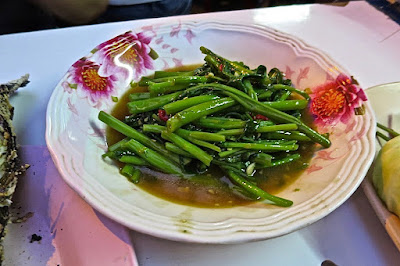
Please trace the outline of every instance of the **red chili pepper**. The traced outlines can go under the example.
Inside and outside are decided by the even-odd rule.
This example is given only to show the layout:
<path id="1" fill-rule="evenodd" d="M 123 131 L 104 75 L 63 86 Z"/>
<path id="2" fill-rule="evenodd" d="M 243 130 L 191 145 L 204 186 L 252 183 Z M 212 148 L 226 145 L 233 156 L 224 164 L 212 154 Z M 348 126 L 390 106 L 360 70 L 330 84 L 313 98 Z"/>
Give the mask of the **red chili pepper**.
<path id="1" fill-rule="evenodd" d="M 159 109 L 158 111 L 158 115 L 161 120 L 163 121 L 167 121 L 169 118 L 169 116 L 167 115 L 165 110 Z"/>
<path id="2" fill-rule="evenodd" d="M 259 114 L 258 114 L 253 118 L 256 120 L 262 120 L 266 121 L 269 120 L 266 116 Z"/>
<path id="3" fill-rule="evenodd" d="M 223 64 L 220 64 L 219 66 L 219 70 L 222 72 L 223 68 Z"/>

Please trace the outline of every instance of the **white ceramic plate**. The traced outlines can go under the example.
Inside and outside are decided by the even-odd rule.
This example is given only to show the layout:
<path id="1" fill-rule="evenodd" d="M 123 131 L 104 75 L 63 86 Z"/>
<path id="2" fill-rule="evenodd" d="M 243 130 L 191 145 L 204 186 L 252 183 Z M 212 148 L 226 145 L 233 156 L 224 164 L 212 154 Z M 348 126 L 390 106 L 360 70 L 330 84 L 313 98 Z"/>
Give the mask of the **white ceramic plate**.
<path id="1" fill-rule="evenodd" d="M 65 181 L 97 210 L 132 229 L 159 237 L 175 240 L 206 243 L 229 243 L 250 241 L 271 238 L 291 232 L 321 219 L 342 204 L 356 189 L 364 177 L 374 155 L 375 118 L 368 101 L 364 103 L 366 114 L 362 116 L 352 115 L 348 121 L 331 126 L 327 126 L 322 130 L 331 133 L 332 146 L 315 154 L 308 169 L 297 180 L 278 195 L 293 200 L 295 204 L 289 208 L 276 207 L 258 202 L 247 206 L 219 209 L 196 208 L 172 203 L 156 197 L 130 183 L 118 173 L 118 169 L 102 160 L 101 155 L 106 149 L 104 124 L 96 120 L 99 110 L 110 111 L 113 105 L 111 96 L 121 96 L 131 81 L 154 71 L 185 64 L 203 63 L 203 57 L 198 48 L 203 45 L 228 58 L 245 62 L 253 68 L 261 64 L 282 69 L 298 89 L 312 88 L 334 79 L 344 70 L 328 56 L 296 38 L 269 28 L 252 25 L 239 25 L 219 23 L 199 23 L 193 22 L 170 25 L 154 25 L 134 30 L 137 34 L 127 33 L 99 45 L 86 57 L 74 64 L 56 87 L 48 105 L 47 114 L 46 140 L 54 161 Z M 151 66 L 141 52 L 148 52 L 147 43 L 161 56 Z M 85 81 L 89 83 L 92 90 L 82 85 Z M 150 38 L 142 38 L 145 34 Z"/>

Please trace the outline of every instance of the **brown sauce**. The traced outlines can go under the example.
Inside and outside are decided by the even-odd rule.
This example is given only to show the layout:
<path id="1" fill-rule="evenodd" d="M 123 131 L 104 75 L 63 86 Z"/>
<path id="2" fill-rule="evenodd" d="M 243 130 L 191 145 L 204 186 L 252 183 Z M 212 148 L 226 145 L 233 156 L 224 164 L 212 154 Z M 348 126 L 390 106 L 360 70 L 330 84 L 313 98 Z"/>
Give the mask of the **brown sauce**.
<path id="1" fill-rule="evenodd" d="M 239 193 L 231 189 L 232 185 L 221 170 L 216 167 L 212 167 L 204 174 L 186 178 L 182 178 L 158 172 L 145 168 L 141 169 L 142 173 L 141 180 L 137 185 L 146 191 L 156 196 L 172 202 L 199 207 L 210 207 L 214 208 L 223 207 L 229 207 L 248 204 L 253 202 Z M 275 194 L 284 189 L 300 176 L 305 168 L 304 166 L 309 162 L 314 152 L 315 144 L 305 143 L 301 143 L 300 147 L 298 151 L 301 155 L 301 159 L 285 165 L 272 168 L 268 168 L 257 171 L 256 176 L 258 186 L 271 194 Z M 126 115 L 130 115 L 126 106 L 129 100 L 129 94 L 141 92 L 145 92 L 147 88 L 141 87 L 132 87 L 120 98 L 110 114 L 123 121 Z M 107 132 L 107 142 L 109 146 L 124 138 L 123 135 L 108 127 Z M 173 69 L 169 71 L 186 71 L 194 69 L 195 66 L 187 66 Z"/>

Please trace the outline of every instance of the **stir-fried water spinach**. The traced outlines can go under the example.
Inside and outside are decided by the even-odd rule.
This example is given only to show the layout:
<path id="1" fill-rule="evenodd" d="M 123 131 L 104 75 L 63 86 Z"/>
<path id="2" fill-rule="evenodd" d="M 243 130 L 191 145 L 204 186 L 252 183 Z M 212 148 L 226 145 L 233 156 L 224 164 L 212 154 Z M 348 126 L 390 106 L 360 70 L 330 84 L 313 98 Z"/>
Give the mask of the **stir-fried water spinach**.
<path id="1" fill-rule="evenodd" d="M 269 71 L 262 65 L 253 70 L 243 63 L 229 60 L 214 53 L 205 47 L 200 47 L 201 52 L 205 55 L 205 63 L 200 67 L 192 71 L 170 72 L 157 70 L 152 78 L 144 77 L 138 82 L 139 86 L 147 86 L 148 92 L 130 94 L 127 107 L 131 115 L 122 121 L 104 112 L 99 112 L 99 119 L 110 127 L 123 134 L 126 138 L 109 147 L 104 155 L 125 164 L 120 171 L 134 183 L 140 182 L 140 167 L 147 167 L 183 178 L 191 178 L 197 173 L 205 173 L 213 164 L 223 170 L 238 190 L 248 197 L 284 207 L 292 206 L 293 202 L 270 194 L 258 187 L 254 174 L 261 169 L 287 164 L 297 160 L 302 156 L 298 152 L 300 142 L 313 142 L 326 147 L 331 146 L 328 137 L 320 134 L 304 123 L 301 119 L 302 111 L 307 107 L 309 99 L 308 94 L 293 87 L 291 82 L 279 69 L 274 68 Z"/>

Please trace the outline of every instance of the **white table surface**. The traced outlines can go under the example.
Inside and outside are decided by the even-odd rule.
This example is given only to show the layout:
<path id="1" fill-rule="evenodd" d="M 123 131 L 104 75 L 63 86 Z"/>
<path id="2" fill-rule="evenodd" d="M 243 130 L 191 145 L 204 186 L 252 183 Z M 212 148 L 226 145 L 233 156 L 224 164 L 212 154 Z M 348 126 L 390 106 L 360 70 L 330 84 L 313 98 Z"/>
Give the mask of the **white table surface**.
<path id="1" fill-rule="evenodd" d="M 124 22 L 6 35 L 0 36 L 0 84 L 29 72 L 31 82 L 28 88 L 20 91 L 12 100 L 12 104 L 16 107 L 14 120 L 19 142 L 23 145 L 45 146 L 45 119 L 47 103 L 53 90 L 66 71 L 76 60 L 85 55 L 98 44 L 130 29 L 150 24 L 177 21 L 196 21 L 217 20 L 250 23 L 265 25 L 296 36 L 327 53 L 357 78 L 363 88 L 400 80 L 400 26 L 364 1 L 354 1 L 345 6 L 323 5 L 301 5 L 174 17 Z M 361 189 L 358 189 L 342 206 L 323 219 L 307 227 L 293 233 L 270 240 L 236 245 L 206 245 L 182 243 L 159 239 L 136 232 L 130 232 L 132 242 L 140 265 L 320 265 L 322 261 L 329 259 L 339 265 L 400 265 L 400 255 L 375 214 Z"/>

